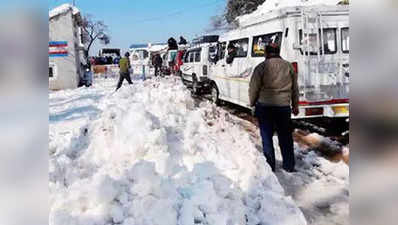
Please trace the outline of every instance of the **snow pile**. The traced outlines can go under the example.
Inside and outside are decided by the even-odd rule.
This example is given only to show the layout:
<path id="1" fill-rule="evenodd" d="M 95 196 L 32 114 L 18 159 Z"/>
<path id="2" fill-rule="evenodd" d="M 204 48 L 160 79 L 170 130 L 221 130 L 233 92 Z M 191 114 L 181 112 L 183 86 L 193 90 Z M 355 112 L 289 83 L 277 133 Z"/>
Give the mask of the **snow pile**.
<path id="1" fill-rule="evenodd" d="M 105 82 L 90 89 L 80 89 L 50 94 L 50 184 L 51 202 L 50 225 L 90 225 L 105 224 L 140 225 L 190 225 L 194 224 L 231 225 L 283 224 L 300 225 L 306 224 L 304 216 L 291 198 L 286 196 L 276 177 L 272 172 L 261 153 L 257 150 L 248 133 L 232 120 L 226 112 L 208 103 L 203 103 L 197 108 L 190 94 L 178 79 L 170 78 L 161 80 L 149 80 L 122 87 L 117 93 L 103 95 L 114 90 L 114 85 L 109 85 Z"/>
<path id="2" fill-rule="evenodd" d="M 49 12 L 49 17 L 50 19 L 56 16 L 66 13 L 70 10 L 72 10 L 72 14 L 75 15 L 80 13 L 79 9 L 74 6 L 70 5 L 72 4 L 65 3 L 67 4 L 63 4 L 53 9 Z"/>
<path id="3" fill-rule="evenodd" d="M 335 163 L 319 156 L 316 152 L 301 148 L 296 144 L 295 149 L 297 173 L 291 174 L 281 171 L 276 172 L 279 181 L 284 188 L 287 194 L 292 196 L 296 203 L 303 212 L 309 224 L 320 224 L 324 225 L 341 224 L 349 224 L 349 166 L 342 161 Z M 274 146 L 279 153 L 278 139 L 274 136 Z M 281 155 L 277 154 L 277 160 L 281 160 Z"/>
<path id="4" fill-rule="evenodd" d="M 274 10 L 275 10 L 287 7 L 304 6 L 325 5 L 336 5 L 342 0 L 266 0 L 262 5 L 258 6 L 257 10 L 249 14 L 241 16 L 237 19 L 240 24 L 246 23 L 251 21 L 251 20 L 259 18 Z"/>

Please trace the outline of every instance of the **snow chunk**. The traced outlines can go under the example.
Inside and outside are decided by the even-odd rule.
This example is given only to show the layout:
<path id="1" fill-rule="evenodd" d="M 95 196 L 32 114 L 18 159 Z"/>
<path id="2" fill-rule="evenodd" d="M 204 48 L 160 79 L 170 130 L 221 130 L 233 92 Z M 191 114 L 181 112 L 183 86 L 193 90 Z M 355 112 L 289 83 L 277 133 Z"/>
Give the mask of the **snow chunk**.
<path id="1" fill-rule="evenodd" d="M 74 6 L 68 3 L 64 4 L 63 4 L 55 8 L 50 11 L 49 12 L 49 17 L 50 19 L 61 14 L 67 13 L 70 10 L 72 10 L 72 14 L 75 15 L 79 14 L 80 12 L 80 10 Z"/>

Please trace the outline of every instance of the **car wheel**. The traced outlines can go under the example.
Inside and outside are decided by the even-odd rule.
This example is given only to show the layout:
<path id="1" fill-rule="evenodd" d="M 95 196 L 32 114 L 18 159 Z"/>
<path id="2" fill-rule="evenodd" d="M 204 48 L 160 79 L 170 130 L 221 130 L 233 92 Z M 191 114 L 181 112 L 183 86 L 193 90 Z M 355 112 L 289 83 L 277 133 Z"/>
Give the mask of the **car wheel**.
<path id="1" fill-rule="evenodd" d="M 217 105 L 219 105 L 220 100 L 219 99 L 219 91 L 216 84 L 214 82 L 211 84 L 210 93 L 211 99 L 210 97 L 211 102 L 212 102 Z"/>
<path id="2" fill-rule="evenodd" d="M 192 86 L 193 94 L 196 94 L 196 96 L 199 92 L 199 85 L 196 75 L 193 75 L 192 78 L 193 82 L 192 80 Z"/>

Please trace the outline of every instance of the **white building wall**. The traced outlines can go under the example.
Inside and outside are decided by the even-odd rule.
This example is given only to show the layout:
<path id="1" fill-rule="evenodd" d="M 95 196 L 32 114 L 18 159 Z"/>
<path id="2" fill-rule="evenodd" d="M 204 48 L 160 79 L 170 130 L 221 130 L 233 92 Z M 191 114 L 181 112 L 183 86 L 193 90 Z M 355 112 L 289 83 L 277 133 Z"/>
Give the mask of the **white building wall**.
<path id="1" fill-rule="evenodd" d="M 54 71 L 55 76 L 53 78 L 49 78 L 49 87 L 51 90 L 70 89 L 77 88 L 79 83 L 80 75 L 80 52 L 77 48 L 79 45 L 80 40 L 79 33 L 74 25 L 74 20 L 71 9 L 67 13 L 61 14 L 57 16 L 50 19 L 49 24 L 49 41 L 66 41 L 68 44 L 67 48 L 68 56 L 62 57 L 49 57 L 49 66 L 53 65 L 55 66 Z M 74 34 L 76 29 L 76 35 Z"/>

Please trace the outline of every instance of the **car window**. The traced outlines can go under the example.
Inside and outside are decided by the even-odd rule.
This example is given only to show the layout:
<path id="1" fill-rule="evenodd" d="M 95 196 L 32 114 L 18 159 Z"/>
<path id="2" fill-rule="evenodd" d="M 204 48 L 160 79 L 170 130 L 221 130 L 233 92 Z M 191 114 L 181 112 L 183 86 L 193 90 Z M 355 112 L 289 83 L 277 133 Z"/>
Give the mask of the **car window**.
<path id="1" fill-rule="evenodd" d="M 322 52 L 322 46 L 321 48 L 322 40 L 321 41 L 322 36 L 320 34 L 319 36 L 319 40 L 317 40 L 317 34 L 315 33 L 308 34 L 308 39 L 306 34 L 304 38 L 302 30 L 299 30 L 300 45 L 304 46 L 303 47 L 301 51 L 302 55 L 305 50 L 308 40 L 308 44 L 310 54 L 313 55 L 317 55 L 319 50 L 319 52 Z M 335 54 L 337 51 L 337 43 L 336 28 L 324 28 L 323 31 L 323 46 L 324 54 Z M 320 33 L 320 29 L 318 32 Z M 317 46 L 319 46 L 319 49 L 318 48 Z M 307 51 L 306 54 L 308 54 Z"/>
<path id="2" fill-rule="evenodd" d="M 264 57 L 265 51 L 265 46 L 266 46 L 271 43 L 275 43 L 279 46 L 281 45 L 282 37 L 282 32 L 275 32 L 277 33 L 273 33 L 262 35 L 256 36 L 253 38 L 252 55 L 254 57 Z"/>
<path id="3" fill-rule="evenodd" d="M 349 29 L 347 26 L 346 28 L 342 28 L 341 30 L 341 34 L 342 50 L 343 53 L 349 53 Z"/>
<path id="4" fill-rule="evenodd" d="M 327 54 L 333 54 L 337 52 L 337 45 L 336 28 L 325 28 L 327 29 L 323 29 L 323 35 L 324 53 Z"/>
<path id="5" fill-rule="evenodd" d="M 224 42 L 220 44 L 219 47 L 220 55 L 220 59 L 223 59 L 225 57 L 226 47 L 226 42 Z"/>
<path id="6" fill-rule="evenodd" d="M 195 52 L 195 62 L 200 62 L 201 60 L 201 49 L 197 50 Z"/>
<path id="7" fill-rule="evenodd" d="M 188 50 L 186 53 L 185 51 L 184 58 L 184 63 L 190 62 L 189 61 L 189 53 L 190 53 Z"/>
<path id="8" fill-rule="evenodd" d="M 189 55 L 189 62 L 194 62 L 194 55 L 195 53 L 194 52 L 190 52 Z"/>
<path id="9" fill-rule="evenodd" d="M 236 41 L 231 41 L 231 45 L 232 44 L 235 46 L 236 50 L 236 56 L 234 57 L 246 57 L 248 52 L 248 43 L 249 39 L 247 38 L 243 38 L 245 39 L 234 40 Z"/>

